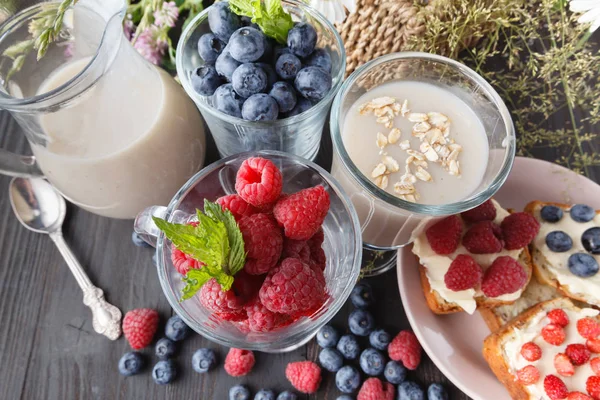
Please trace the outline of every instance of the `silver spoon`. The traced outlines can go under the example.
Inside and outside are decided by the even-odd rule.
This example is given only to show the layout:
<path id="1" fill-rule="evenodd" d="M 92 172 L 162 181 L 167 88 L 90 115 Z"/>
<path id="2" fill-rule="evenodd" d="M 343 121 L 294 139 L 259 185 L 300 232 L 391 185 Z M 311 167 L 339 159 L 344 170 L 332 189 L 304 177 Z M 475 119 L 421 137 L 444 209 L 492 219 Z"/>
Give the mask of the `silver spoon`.
<path id="1" fill-rule="evenodd" d="M 61 228 L 66 214 L 66 206 L 64 198 L 45 180 L 41 178 L 14 178 L 9 184 L 9 191 L 11 206 L 17 218 L 24 226 L 32 231 L 49 235 L 58 248 L 83 292 L 83 303 L 91 309 L 93 318 L 93 327 L 96 332 L 104 335 L 112 340 L 116 340 L 121 334 L 120 322 L 122 314 L 118 308 L 104 300 L 103 290 L 94 286 L 68 246 L 63 237 Z"/>

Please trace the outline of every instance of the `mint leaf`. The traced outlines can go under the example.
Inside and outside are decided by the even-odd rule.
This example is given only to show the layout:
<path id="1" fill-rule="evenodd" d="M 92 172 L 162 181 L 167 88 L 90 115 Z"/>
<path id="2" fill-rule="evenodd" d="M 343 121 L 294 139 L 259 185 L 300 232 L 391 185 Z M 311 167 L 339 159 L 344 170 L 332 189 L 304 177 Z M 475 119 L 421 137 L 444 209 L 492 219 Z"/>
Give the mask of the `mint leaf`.
<path id="1" fill-rule="evenodd" d="M 253 17 L 254 12 L 254 8 L 251 0 L 229 0 L 229 7 L 235 14 L 249 17 Z"/>
<path id="2" fill-rule="evenodd" d="M 186 285 L 182 290 L 182 296 L 179 301 L 181 302 L 191 298 L 197 293 L 206 282 L 213 278 L 206 269 L 202 268 L 203 269 L 192 269 L 182 278 Z M 223 290 L 230 290 L 234 278 L 222 272 L 215 277 L 222 287 Z"/>
<path id="3" fill-rule="evenodd" d="M 230 249 L 227 268 L 229 274 L 233 276 L 242 269 L 245 263 L 246 256 L 243 237 L 238 225 L 232 213 L 228 210 L 224 211 L 220 205 L 209 201 L 205 199 L 204 206 L 204 212 L 211 218 L 219 220 L 224 223 L 227 230 L 228 238 Z"/>
<path id="4" fill-rule="evenodd" d="M 229 254 L 229 242 L 227 234 L 227 230 L 223 222 L 215 220 L 204 214 L 199 210 L 197 210 L 197 215 L 199 224 L 196 230 L 199 235 L 205 238 L 206 242 L 206 250 L 216 262 L 208 264 L 206 265 L 216 265 L 220 271 L 221 269 L 226 266 Z"/>

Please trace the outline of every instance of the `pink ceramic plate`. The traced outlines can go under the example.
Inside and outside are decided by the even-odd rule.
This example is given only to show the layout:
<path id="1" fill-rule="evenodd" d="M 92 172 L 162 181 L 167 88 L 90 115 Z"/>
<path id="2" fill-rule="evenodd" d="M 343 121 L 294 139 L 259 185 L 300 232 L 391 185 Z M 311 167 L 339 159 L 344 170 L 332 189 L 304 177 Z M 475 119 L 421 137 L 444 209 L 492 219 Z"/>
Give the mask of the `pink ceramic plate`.
<path id="1" fill-rule="evenodd" d="M 489 331 L 483 320 L 477 312 L 473 315 L 462 313 L 440 316 L 433 314 L 427 307 L 421 288 L 416 260 L 410 250 L 407 248 L 399 251 L 397 272 L 400 292 L 404 308 L 411 324 L 424 349 L 435 364 L 456 386 L 469 396 L 476 400 L 510 400 L 509 394 L 497 380 L 482 356 L 482 344 Z M 548 162 L 528 158 L 516 157 L 512 171 L 505 184 L 494 197 L 503 207 L 522 210 L 529 201 L 536 200 L 570 203 L 585 203 L 600 210 L 600 186 L 590 180 L 567 169 Z"/>

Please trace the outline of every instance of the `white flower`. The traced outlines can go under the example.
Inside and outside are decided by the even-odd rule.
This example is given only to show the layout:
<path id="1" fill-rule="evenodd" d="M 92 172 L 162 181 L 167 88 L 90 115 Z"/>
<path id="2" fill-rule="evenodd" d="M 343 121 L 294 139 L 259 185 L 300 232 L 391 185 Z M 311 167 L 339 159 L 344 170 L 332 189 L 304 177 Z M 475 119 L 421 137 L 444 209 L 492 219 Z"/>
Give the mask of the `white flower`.
<path id="1" fill-rule="evenodd" d="M 333 23 L 340 23 L 344 21 L 348 13 L 352 13 L 356 11 L 356 0 L 310 0 L 310 5 L 326 17 L 327 19 Z"/>
<path id="2" fill-rule="evenodd" d="M 600 0 L 570 0 L 569 7 L 572 12 L 579 13 L 586 12 L 578 18 L 578 23 L 592 23 L 588 31 L 593 32 L 600 27 Z"/>
<path id="3" fill-rule="evenodd" d="M 165 26 L 170 27 L 174 27 L 179 16 L 179 10 L 175 2 L 171 1 L 172 2 L 164 2 L 159 10 L 156 10 L 153 15 L 155 20 L 154 24 L 159 27 L 163 27 Z"/>

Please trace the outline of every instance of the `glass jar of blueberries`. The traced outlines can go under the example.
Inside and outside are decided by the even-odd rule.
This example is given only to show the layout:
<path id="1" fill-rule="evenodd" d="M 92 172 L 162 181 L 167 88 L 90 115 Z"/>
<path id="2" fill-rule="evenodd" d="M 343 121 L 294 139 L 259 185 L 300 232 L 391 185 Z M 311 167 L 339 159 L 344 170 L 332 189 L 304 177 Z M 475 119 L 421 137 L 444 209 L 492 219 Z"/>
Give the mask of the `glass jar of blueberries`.
<path id="1" fill-rule="evenodd" d="M 296 0 L 282 0 L 281 5 L 292 17 L 294 24 L 287 34 L 287 41 L 278 42 L 266 34 L 248 18 L 236 15 L 225 1 L 216 3 L 194 18 L 183 32 L 177 48 L 177 73 L 185 90 L 194 101 L 205 119 L 222 157 L 252 150 L 277 150 L 291 153 L 312 160 L 317 155 L 323 129 L 331 103 L 343 80 L 346 64 L 343 42 L 332 24 L 310 6 Z"/>

